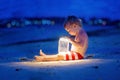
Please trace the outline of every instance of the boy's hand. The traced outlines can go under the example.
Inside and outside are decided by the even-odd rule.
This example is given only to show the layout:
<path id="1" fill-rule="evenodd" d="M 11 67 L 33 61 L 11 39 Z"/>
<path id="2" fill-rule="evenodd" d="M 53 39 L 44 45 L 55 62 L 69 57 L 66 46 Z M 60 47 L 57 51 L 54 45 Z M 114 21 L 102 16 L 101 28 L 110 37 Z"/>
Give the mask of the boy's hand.
<path id="1" fill-rule="evenodd" d="M 62 37 L 66 39 L 71 43 L 75 42 L 74 39 L 74 38 L 66 36 L 64 37 Z"/>
<path id="2" fill-rule="evenodd" d="M 74 42 L 74 39 L 69 37 L 66 37 L 66 38 L 70 43 Z"/>

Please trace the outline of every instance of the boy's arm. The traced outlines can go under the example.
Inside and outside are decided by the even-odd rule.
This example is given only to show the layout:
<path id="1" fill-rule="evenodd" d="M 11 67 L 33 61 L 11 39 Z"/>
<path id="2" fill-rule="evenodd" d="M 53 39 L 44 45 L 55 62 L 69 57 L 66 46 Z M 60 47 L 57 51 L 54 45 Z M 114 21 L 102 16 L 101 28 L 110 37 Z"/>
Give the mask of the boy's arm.
<path id="1" fill-rule="evenodd" d="M 69 41 L 72 45 L 76 46 L 83 47 L 85 41 L 82 39 L 78 42 L 77 42 L 74 40 L 70 38 L 69 37 Z"/>

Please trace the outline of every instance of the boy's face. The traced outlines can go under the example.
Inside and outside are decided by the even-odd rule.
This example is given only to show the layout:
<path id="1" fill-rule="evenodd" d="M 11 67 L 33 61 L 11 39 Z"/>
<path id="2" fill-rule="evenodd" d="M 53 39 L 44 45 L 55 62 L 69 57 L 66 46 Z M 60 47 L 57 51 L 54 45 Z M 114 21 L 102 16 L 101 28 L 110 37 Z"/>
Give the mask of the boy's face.
<path id="1" fill-rule="evenodd" d="M 74 24 L 67 24 L 65 27 L 65 29 L 70 35 L 75 36 L 77 36 L 75 35 L 79 32 L 80 28 L 78 25 Z"/>

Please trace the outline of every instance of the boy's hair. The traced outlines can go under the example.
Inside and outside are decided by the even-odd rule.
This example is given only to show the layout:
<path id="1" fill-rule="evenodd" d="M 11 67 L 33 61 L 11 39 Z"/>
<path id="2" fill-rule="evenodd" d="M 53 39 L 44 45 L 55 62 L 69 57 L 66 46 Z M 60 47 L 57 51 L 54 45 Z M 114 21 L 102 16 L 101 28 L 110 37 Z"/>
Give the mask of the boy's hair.
<path id="1" fill-rule="evenodd" d="M 65 20 L 64 25 L 65 28 L 67 24 L 71 24 L 69 25 L 73 24 L 76 24 L 80 26 L 81 28 L 82 26 L 81 19 L 80 19 L 75 16 L 67 16 L 69 17 Z"/>

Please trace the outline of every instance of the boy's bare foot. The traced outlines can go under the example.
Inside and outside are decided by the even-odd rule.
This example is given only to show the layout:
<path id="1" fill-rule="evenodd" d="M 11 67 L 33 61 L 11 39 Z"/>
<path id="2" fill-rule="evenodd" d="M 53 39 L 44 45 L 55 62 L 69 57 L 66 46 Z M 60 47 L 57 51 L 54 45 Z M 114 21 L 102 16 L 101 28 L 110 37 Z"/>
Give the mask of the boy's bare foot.
<path id="1" fill-rule="evenodd" d="M 42 50 L 40 50 L 40 53 L 39 51 L 40 56 L 46 56 L 46 54 L 42 52 Z"/>
<path id="2" fill-rule="evenodd" d="M 44 57 L 42 56 L 36 56 L 34 57 L 37 62 L 42 62 Z"/>

